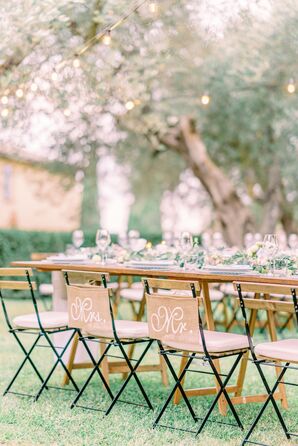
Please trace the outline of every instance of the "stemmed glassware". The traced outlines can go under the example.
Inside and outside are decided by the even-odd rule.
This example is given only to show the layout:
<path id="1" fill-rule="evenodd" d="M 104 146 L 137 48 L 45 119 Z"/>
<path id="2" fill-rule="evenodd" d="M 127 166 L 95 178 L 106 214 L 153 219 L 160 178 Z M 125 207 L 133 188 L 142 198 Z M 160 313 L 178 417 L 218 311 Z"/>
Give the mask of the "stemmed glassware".
<path id="1" fill-rule="evenodd" d="M 291 233 L 288 238 L 288 243 L 290 250 L 294 253 L 296 252 L 298 244 L 298 238 L 297 234 L 293 233 Z"/>
<path id="2" fill-rule="evenodd" d="M 105 229 L 98 229 L 96 233 L 96 244 L 101 254 L 102 262 L 103 266 L 106 262 L 106 251 L 108 247 L 111 242 L 111 239 L 109 231 Z"/>
<path id="3" fill-rule="evenodd" d="M 270 262 L 271 272 L 273 274 L 274 274 L 275 268 L 275 259 L 277 252 L 278 254 L 279 247 L 278 238 L 276 234 L 266 234 L 263 241 L 263 248 Z"/>
<path id="4" fill-rule="evenodd" d="M 78 230 L 73 231 L 72 236 L 72 241 L 73 245 L 77 251 L 78 251 L 83 244 L 84 242 L 84 233 L 82 230 L 78 229 Z"/>
<path id="5" fill-rule="evenodd" d="M 182 251 L 183 259 L 183 263 L 185 269 L 186 259 L 187 261 L 187 256 L 190 252 L 193 246 L 193 238 L 190 232 L 186 231 L 185 231 L 181 233 L 180 240 L 180 247 Z"/>

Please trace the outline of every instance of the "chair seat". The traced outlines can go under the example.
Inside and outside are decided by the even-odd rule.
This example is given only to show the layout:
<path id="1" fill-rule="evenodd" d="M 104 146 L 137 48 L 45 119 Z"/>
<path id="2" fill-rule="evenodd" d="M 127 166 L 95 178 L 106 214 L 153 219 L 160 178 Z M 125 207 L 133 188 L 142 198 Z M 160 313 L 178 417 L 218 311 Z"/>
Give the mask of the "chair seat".
<path id="1" fill-rule="evenodd" d="M 120 297 L 126 300 L 137 302 L 139 302 L 142 300 L 144 293 L 142 288 L 128 288 L 121 290 Z"/>
<path id="2" fill-rule="evenodd" d="M 43 283 L 39 285 L 39 294 L 44 296 L 48 296 L 53 294 L 53 285 L 50 283 Z"/>
<path id="3" fill-rule="evenodd" d="M 111 282 L 107 284 L 108 288 L 115 290 L 119 288 L 119 283 L 117 282 Z M 128 287 L 128 283 L 126 282 L 120 282 L 120 288 L 126 288 Z"/>
<path id="4" fill-rule="evenodd" d="M 225 283 L 221 285 L 220 289 L 225 295 L 232 296 L 237 296 L 238 298 L 238 293 L 235 289 L 234 291 L 234 287 L 232 283 Z"/>
<path id="5" fill-rule="evenodd" d="M 68 326 L 68 312 L 61 312 L 49 311 L 47 312 L 40 312 L 39 314 L 42 326 L 46 329 L 60 328 Z M 29 314 L 18 316 L 13 319 L 13 323 L 15 327 L 20 328 L 39 329 L 37 317 L 35 313 L 31 313 L 33 314 Z"/>
<path id="6" fill-rule="evenodd" d="M 210 296 L 210 300 L 213 301 L 221 301 L 224 297 L 224 293 L 221 291 L 216 289 L 212 289 L 212 287 L 209 291 Z"/>
<path id="7" fill-rule="evenodd" d="M 248 346 L 248 341 L 247 336 L 237 334 L 221 332 L 214 331 L 204 330 L 205 338 L 207 349 L 210 353 L 220 353 L 232 351 L 237 350 L 247 349 L 249 345 Z M 198 332 L 197 336 L 197 341 L 195 340 L 195 336 L 189 337 L 189 341 L 184 342 L 180 342 L 172 337 L 173 338 L 167 337 L 164 338 L 164 343 L 168 346 L 177 350 L 202 353 L 203 349 L 201 341 L 200 335 Z"/>
<path id="8" fill-rule="evenodd" d="M 269 358 L 287 361 L 290 362 L 298 362 L 298 339 L 287 339 L 283 340 L 278 341 L 261 343 L 256 346 L 254 352 L 255 350 L 256 355 L 264 356 Z"/>
<path id="9" fill-rule="evenodd" d="M 135 282 L 131 284 L 131 288 L 134 289 L 142 289 L 143 291 L 144 286 L 143 288 L 143 283 L 141 282 Z"/>
<path id="10" fill-rule="evenodd" d="M 115 325 L 117 334 L 120 339 L 132 339 L 145 338 L 149 337 L 148 324 L 145 322 L 132 321 L 124 320 L 115 320 Z M 101 329 L 95 329 L 85 330 L 90 335 L 95 336 L 101 338 L 111 338 L 113 337 L 112 333 L 110 329 L 108 331 L 100 328 Z"/>

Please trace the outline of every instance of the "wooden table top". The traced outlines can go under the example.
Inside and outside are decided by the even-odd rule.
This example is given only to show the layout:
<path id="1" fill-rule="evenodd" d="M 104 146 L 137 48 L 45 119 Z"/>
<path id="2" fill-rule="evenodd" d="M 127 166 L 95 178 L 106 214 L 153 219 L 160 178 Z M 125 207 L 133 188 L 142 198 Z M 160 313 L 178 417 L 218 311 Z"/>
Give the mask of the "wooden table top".
<path id="1" fill-rule="evenodd" d="M 150 269 L 126 267 L 120 264 L 110 264 L 104 265 L 93 263 L 71 264 L 62 263 L 62 264 L 44 261 L 15 261 L 10 264 L 16 267 L 32 268 L 37 269 L 40 271 L 49 272 L 65 270 L 86 271 L 91 271 L 107 273 L 117 276 L 124 275 L 146 277 L 163 277 L 171 279 L 189 280 L 193 280 L 218 283 L 223 282 L 241 281 L 290 285 L 294 286 L 298 286 L 298 276 L 280 277 L 256 274 L 225 274 L 211 273 L 203 270 L 190 271 L 186 271 L 178 269 L 172 270 L 154 270 Z"/>

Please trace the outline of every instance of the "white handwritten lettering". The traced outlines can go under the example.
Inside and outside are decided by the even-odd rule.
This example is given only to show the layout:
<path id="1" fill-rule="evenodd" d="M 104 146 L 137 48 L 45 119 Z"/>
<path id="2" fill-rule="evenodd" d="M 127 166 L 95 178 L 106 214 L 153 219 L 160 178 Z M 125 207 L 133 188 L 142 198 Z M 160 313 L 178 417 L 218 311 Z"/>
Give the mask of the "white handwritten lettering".
<path id="1" fill-rule="evenodd" d="M 187 330 L 186 326 L 186 322 L 182 322 L 184 315 L 183 309 L 180 307 L 176 307 L 172 309 L 168 308 L 165 306 L 159 306 L 157 313 L 152 314 L 151 321 L 152 327 L 154 331 L 159 332 L 165 331 L 167 333 L 180 334 Z"/>
<path id="2" fill-rule="evenodd" d="M 90 298 L 86 298 L 82 299 L 81 298 L 77 296 L 74 300 L 76 301 L 71 304 L 71 316 L 73 320 L 77 321 L 79 320 L 85 323 L 89 323 L 93 322 L 104 323 L 106 322 L 104 318 L 103 320 L 98 312 L 93 310 L 92 300 Z"/>

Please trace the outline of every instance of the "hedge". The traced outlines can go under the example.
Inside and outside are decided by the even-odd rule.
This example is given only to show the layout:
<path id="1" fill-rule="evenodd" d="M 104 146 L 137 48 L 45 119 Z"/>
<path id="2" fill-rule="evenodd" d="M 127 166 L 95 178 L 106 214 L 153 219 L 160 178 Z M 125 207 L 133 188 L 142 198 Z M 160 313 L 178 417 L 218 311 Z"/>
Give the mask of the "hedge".
<path id="1" fill-rule="evenodd" d="M 63 232 L 40 232 L 36 231 L 6 230 L 1 229 L 0 232 L 0 265 L 3 266 L 9 265 L 11 261 L 18 260 L 29 260 L 32 252 L 64 252 L 66 245 L 71 243 L 71 233 Z M 95 233 L 85 233 L 85 239 L 84 246 L 95 246 Z M 155 234 L 143 234 L 142 236 L 154 243 L 158 243 L 161 239 L 161 235 Z M 117 237 L 112 234 L 112 241 L 116 241 Z"/>

